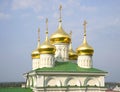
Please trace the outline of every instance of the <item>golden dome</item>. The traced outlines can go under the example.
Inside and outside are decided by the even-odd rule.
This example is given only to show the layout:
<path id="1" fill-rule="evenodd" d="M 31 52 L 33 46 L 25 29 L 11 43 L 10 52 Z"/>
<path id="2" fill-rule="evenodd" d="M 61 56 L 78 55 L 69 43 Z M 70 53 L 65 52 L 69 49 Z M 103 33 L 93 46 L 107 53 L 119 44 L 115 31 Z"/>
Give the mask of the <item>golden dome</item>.
<path id="1" fill-rule="evenodd" d="M 60 6 L 60 15 L 59 24 L 58 28 L 56 32 L 50 36 L 50 41 L 52 44 L 59 43 L 70 43 L 71 40 L 69 35 L 66 33 L 62 27 L 61 13 L 62 6 Z"/>
<path id="2" fill-rule="evenodd" d="M 40 58 L 40 51 L 39 53 L 38 49 L 34 49 L 36 50 L 32 51 L 32 59 L 35 59 Z"/>
<path id="3" fill-rule="evenodd" d="M 77 60 L 77 53 L 73 50 L 72 45 L 72 40 L 69 47 L 69 59 L 72 60 Z M 72 36 L 72 32 L 70 32 L 70 36 Z"/>
<path id="4" fill-rule="evenodd" d="M 84 37 L 82 45 L 80 45 L 77 49 L 78 56 L 79 55 L 93 55 L 94 51 L 94 49 L 87 43 L 86 36 L 86 24 L 87 24 L 85 20 L 83 26 L 84 24 Z"/>
<path id="5" fill-rule="evenodd" d="M 52 34 L 50 38 L 50 42 L 53 44 L 58 43 L 70 43 L 70 39 L 71 40 L 69 36 L 63 29 L 61 23 L 59 23 L 59 26 L 57 30 L 54 34 Z"/>
<path id="6" fill-rule="evenodd" d="M 40 53 L 38 49 L 39 49 L 40 45 L 40 36 L 39 35 L 40 29 L 38 27 L 38 43 L 37 47 L 34 51 L 33 50 L 31 55 L 33 60 L 34 59 L 40 58 Z"/>
<path id="7" fill-rule="evenodd" d="M 77 60 L 77 56 L 78 57 L 76 52 L 71 48 L 70 50 L 69 48 L 69 59 L 72 60 Z"/>
<path id="8" fill-rule="evenodd" d="M 55 46 L 50 44 L 49 40 L 48 39 L 47 37 L 45 41 L 42 45 L 41 45 L 39 49 L 41 55 L 42 54 L 54 54 L 55 52 Z"/>
<path id="9" fill-rule="evenodd" d="M 54 54 L 55 52 L 55 46 L 51 44 L 50 43 L 48 37 L 48 27 L 46 27 L 46 39 L 43 43 L 43 45 L 42 43 L 39 49 L 40 54 Z M 48 19 L 46 19 L 46 24 L 47 26 Z"/>
<path id="10" fill-rule="evenodd" d="M 83 45 L 80 45 L 77 49 L 78 56 L 79 55 L 93 55 L 94 51 L 94 49 L 87 43 L 86 38 L 85 36 L 82 44 Z"/>

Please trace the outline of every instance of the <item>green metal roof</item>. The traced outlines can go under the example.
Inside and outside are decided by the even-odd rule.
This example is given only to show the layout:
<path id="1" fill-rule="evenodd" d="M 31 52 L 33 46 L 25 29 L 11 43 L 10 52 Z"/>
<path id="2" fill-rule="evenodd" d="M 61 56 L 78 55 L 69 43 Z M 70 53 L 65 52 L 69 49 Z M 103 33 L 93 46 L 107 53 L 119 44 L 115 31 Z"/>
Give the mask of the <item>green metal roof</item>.
<path id="1" fill-rule="evenodd" d="M 0 88 L 0 92 L 31 92 L 33 91 L 29 88 L 20 88 L 14 87 L 12 88 Z"/>
<path id="2" fill-rule="evenodd" d="M 107 72 L 94 68 L 81 68 L 76 64 L 72 62 L 55 62 L 55 66 L 51 68 L 43 67 L 45 68 L 39 68 L 33 71 L 40 72 L 74 72 L 87 73 L 107 73 Z"/>

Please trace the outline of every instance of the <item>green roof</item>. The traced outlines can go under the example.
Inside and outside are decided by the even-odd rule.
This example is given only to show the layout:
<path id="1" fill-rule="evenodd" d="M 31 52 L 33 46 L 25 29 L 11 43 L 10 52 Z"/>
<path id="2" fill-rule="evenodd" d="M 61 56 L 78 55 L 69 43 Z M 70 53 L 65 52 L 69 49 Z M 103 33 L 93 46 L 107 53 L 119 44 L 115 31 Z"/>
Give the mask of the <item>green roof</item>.
<path id="1" fill-rule="evenodd" d="M 39 68 L 34 71 L 39 72 L 74 72 L 87 73 L 108 73 L 101 70 L 94 68 L 82 68 L 80 67 L 76 64 L 72 62 L 55 62 L 55 66 L 51 68 L 43 67 L 45 68 Z"/>
<path id="2" fill-rule="evenodd" d="M 18 88 L 14 87 L 12 88 L 0 88 L 0 92 L 31 92 L 33 91 L 29 88 Z"/>

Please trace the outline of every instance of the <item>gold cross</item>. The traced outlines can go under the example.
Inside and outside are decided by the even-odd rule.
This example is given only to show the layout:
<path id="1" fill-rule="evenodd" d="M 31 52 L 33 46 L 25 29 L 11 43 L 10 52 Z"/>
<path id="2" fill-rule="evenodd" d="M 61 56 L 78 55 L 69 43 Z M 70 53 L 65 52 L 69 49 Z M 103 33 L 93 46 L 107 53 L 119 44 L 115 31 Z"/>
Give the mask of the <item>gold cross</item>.
<path id="1" fill-rule="evenodd" d="M 70 37 L 72 37 L 72 31 L 70 31 L 69 35 L 70 33 Z"/>
<path id="2" fill-rule="evenodd" d="M 86 36 L 86 25 L 87 23 L 85 19 L 83 24 L 84 26 L 84 36 Z"/>
<path id="3" fill-rule="evenodd" d="M 38 28 L 38 41 L 40 41 L 40 28 Z"/>
<path id="4" fill-rule="evenodd" d="M 48 34 L 48 18 L 46 18 L 46 34 Z"/>
<path id="5" fill-rule="evenodd" d="M 61 11 L 62 9 L 62 5 L 60 4 L 59 10 Z"/>
<path id="6" fill-rule="evenodd" d="M 61 4 L 59 8 L 60 14 L 60 22 L 61 20 L 61 16 L 62 6 Z"/>

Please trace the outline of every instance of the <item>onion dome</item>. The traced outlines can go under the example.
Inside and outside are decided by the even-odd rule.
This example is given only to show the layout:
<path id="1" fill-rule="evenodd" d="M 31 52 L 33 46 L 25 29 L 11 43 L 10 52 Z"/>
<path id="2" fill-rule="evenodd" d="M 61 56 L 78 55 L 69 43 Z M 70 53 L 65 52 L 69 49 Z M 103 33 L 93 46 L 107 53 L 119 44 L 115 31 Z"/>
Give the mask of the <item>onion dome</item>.
<path id="1" fill-rule="evenodd" d="M 40 29 L 38 27 L 38 43 L 37 47 L 34 51 L 33 50 L 31 55 L 33 60 L 34 59 L 40 58 L 40 53 L 38 49 L 39 49 L 40 45 L 40 39 L 39 32 L 40 34 Z"/>
<path id="2" fill-rule="evenodd" d="M 56 32 L 52 34 L 50 38 L 50 42 L 53 44 L 60 43 L 70 43 L 71 40 L 69 34 L 66 33 L 62 27 L 62 23 L 61 14 L 62 6 L 60 4 L 60 9 L 59 7 L 60 13 L 59 24 Z"/>
<path id="3" fill-rule="evenodd" d="M 40 54 L 55 54 L 55 46 L 51 44 L 48 38 L 48 19 L 46 19 L 46 38 L 44 42 L 43 43 L 42 45 L 41 43 L 39 50 Z"/>
<path id="4" fill-rule="evenodd" d="M 72 60 L 77 60 L 77 53 L 73 50 L 72 45 L 72 40 L 69 47 L 69 59 Z M 72 32 L 71 30 L 70 35 L 72 38 Z"/>
<path id="5" fill-rule="evenodd" d="M 94 52 L 94 49 L 87 43 L 86 36 L 86 26 L 87 22 L 85 20 L 83 26 L 84 24 L 84 37 L 83 42 L 77 49 L 78 56 L 79 55 L 91 55 L 92 56 Z"/>

